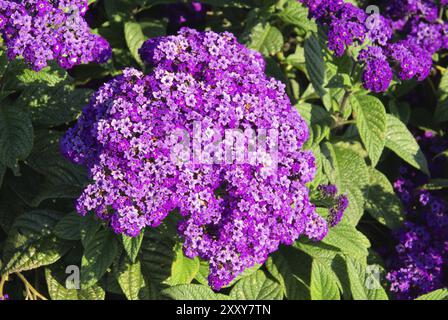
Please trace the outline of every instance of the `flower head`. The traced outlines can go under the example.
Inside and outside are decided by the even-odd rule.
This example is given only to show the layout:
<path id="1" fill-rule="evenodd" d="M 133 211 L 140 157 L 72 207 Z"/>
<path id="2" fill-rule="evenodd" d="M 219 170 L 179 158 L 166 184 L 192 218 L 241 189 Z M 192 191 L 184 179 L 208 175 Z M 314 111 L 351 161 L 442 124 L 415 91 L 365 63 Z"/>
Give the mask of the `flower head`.
<path id="1" fill-rule="evenodd" d="M 275 251 L 280 244 L 291 244 L 302 234 L 316 240 L 322 239 L 328 232 L 327 221 L 319 216 L 309 199 L 309 191 L 306 184 L 314 178 L 316 167 L 313 153 L 301 149 L 308 136 L 308 128 L 300 115 L 291 105 L 282 83 L 265 75 L 263 59 L 260 54 L 243 46 L 229 33 L 199 32 L 184 27 L 177 35 L 148 40 L 140 50 L 143 59 L 154 68 L 147 76 L 134 69 L 126 69 L 122 75 L 106 84 L 94 95 L 75 127 L 69 130 L 62 142 L 63 153 L 74 162 L 87 165 L 93 181 L 84 191 L 77 203 L 77 209 L 82 215 L 91 212 L 108 221 L 116 232 L 135 236 L 146 226 L 156 226 L 170 213 L 178 212 L 182 217 L 178 230 L 184 241 L 184 252 L 189 257 L 199 256 L 210 261 L 210 284 L 216 290 L 227 284 L 246 268 L 265 261 L 269 253 Z M 229 133 L 242 136 L 241 144 L 235 145 L 227 138 Z"/>
<path id="2" fill-rule="evenodd" d="M 93 62 L 102 63 L 109 59 L 111 52 L 111 48 L 105 39 L 91 32 L 86 22 L 82 17 L 87 9 L 87 0 L 58 0 L 54 1 L 42 0 L 24 0 L 20 1 L 0 0 L 0 32 L 6 45 L 9 59 L 13 59 L 18 56 L 22 56 L 26 62 L 30 64 L 34 70 L 38 71 L 47 65 L 48 61 L 53 60 L 57 61 L 61 67 L 68 69 L 79 64 Z"/>

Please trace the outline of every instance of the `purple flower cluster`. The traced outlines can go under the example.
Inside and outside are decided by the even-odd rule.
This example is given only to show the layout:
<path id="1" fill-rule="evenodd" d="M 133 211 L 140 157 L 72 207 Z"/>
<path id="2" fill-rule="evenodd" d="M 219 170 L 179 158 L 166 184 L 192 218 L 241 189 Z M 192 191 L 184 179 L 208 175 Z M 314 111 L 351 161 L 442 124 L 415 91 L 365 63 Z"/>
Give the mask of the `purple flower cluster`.
<path id="1" fill-rule="evenodd" d="M 391 286 L 391 290 L 398 299 L 412 299 L 422 294 L 448 286 L 448 280 L 446 273 L 448 265 L 448 204 L 445 190 L 426 190 L 423 186 L 428 183 L 428 177 L 412 168 L 406 166 L 400 169 L 400 175 L 393 185 L 404 205 L 406 212 L 406 221 L 404 227 L 397 232 L 398 244 L 395 248 L 395 252 L 389 257 L 390 271 L 387 276 Z M 429 158 L 433 158 L 438 154 L 448 148 L 448 138 L 436 136 L 431 132 L 426 132 L 422 135 L 417 135 L 417 139 Z M 430 163 L 431 174 L 435 178 L 442 178 L 448 165 L 447 158 L 439 157 Z"/>
<path id="2" fill-rule="evenodd" d="M 82 214 L 91 212 L 108 221 L 115 232 L 136 237 L 146 225 L 155 227 L 171 212 L 178 212 L 182 217 L 178 230 L 184 241 L 184 252 L 189 257 L 199 256 L 210 262 L 210 285 L 216 290 L 227 284 L 246 268 L 265 261 L 269 253 L 276 251 L 280 244 L 291 244 L 302 234 L 319 241 L 328 233 L 328 223 L 319 216 L 309 198 L 309 190 L 305 185 L 314 178 L 316 168 L 313 153 L 301 149 L 308 136 L 308 128 L 300 115 L 291 105 L 282 83 L 264 74 L 265 63 L 261 55 L 239 44 L 231 33 L 200 32 L 183 27 L 177 35 L 151 39 L 145 42 L 140 51 L 143 60 L 153 68 L 147 76 L 134 69 L 125 69 L 122 75 L 105 84 L 93 97 L 74 128 L 69 130 L 61 143 L 63 153 L 74 162 L 88 166 L 93 180 L 77 201 L 77 211 Z M 277 133 L 264 137 L 266 146 L 276 150 L 277 167 L 269 165 L 274 159 L 266 149 L 254 149 L 258 161 L 227 162 L 209 163 L 205 161 L 192 161 L 195 153 L 179 153 L 186 162 L 173 161 L 173 152 L 182 142 L 190 148 L 189 139 L 195 137 L 198 122 L 204 149 L 215 155 L 225 152 L 224 144 L 215 144 L 219 136 L 224 136 L 227 130 L 240 130 L 246 132 L 261 129 Z M 246 136 L 244 147 L 249 148 L 250 137 Z M 180 130 L 187 135 L 172 135 Z"/>
<path id="3" fill-rule="evenodd" d="M 336 226 L 341 220 L 345 211 L 349 205 L 349 201 L 347 195 L 342 194 L 338 196 L 338 190 L 336 186 L 331 184 L 329 185 L 320 185 L 317 189 L 320 193 L 319 198 L 325 202 L 331 203 L 329 211 L 329 216 L 327 217 L 327 221 L 330 227 Z"/>
<path id="4" fill-rule="evenodd" d="M 4 296 L 0 296 L 0 301 L 10 300 L 9 299 L 9 295 L 7 294 L 2 295 Z"/>
<path id="5" fill-rule="evenodd" d="M 0 32 L 7 48 L 7 55 L 10 60 L 22 55 L 26 62 L 30 64 L 34 70 L 38 71 L 45 67 L 50 60 L 55 60 L 63 68 L 68 69 L 79 64 L 92 62 L 103 63 L 111 57 L 111 48 L 107 41 L 98 35 L 92 34 L 83 16 L 88 9 L 87 0 L 24 0 L 20 1 L 0 0 Z"/>
<path id="6" fill-rule="evenodd" d="M 415 78 L 420 81 L 425 79 L 429 75 L 432 65 L 432 56 L 440 50 L 448 48 L 448 24 L 438 19 L 439 15 L 445 8 L 447 1 L 441 1 L 440 8 L 434 0 L 399 0 L 387 1 L 386 14 L 382 15 L 376 13 L 369 15 L 352 4 L 346 3 L 342 0 L 299 0 L 309 8 L 309 15 L 328 28 L 328 47 L 338 56 L 342 56 L 350 45 L 367 45 L 356 60 L 364 65 L 362 80 L 365 88 L 375 92 L 385 92 L 393 79 L 392 65 L 401 81 Z M 397 42 L 391 41 L 394 32 L 402 39 Z"/>

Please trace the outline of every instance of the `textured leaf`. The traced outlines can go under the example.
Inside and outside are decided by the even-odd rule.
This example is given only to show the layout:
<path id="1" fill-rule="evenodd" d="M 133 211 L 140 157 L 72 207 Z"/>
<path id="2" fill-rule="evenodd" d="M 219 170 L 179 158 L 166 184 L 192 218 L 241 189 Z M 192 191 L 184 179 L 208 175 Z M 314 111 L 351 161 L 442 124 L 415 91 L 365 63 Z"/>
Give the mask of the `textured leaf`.
<path id="1" fill-rule="evenodd" d="M 403 219 L 403 212 L 402 203 L 395 193 L 391 184 L 386 176 L 379 171 L 373 168 L 369 168 L 370 183 L 369 184 L 366 200 L 366 210 L 377 220 L 391 229 L 397 229 L 402 223 Z"/>
<path id="2" fill-rule="evenodd" d="M 168 288 L 163 290 L 162 294 L 174 300 L 228 300 L 228 296 L 221 294 L 215 293 L 212 289 L 207 286 L 196 284 L 185 284 L 183 285 L 179 285 Z"/>
<path id="3" fill-rule="evenodd" d="M 134 237 L 129 237 L 125 235 L 122 235 L 122 243 L 125 250 L 128 256 L 133 263 L 136 259 L 140 250 L 143 238 L 143 232 L 141 232 L 138 236 Z"/>
<path id="4" fill-rule="evenodd" d="M 430 175 L 426 158 L 412 134 L 407 128 L 399 119 L 391 115 L 387 115 L 386 146 L 388 148 L 394 152 L 400 157 L 411 165 L 428 175 Z"/>
<path id="5" fill-rule="evenodd" d="M 199 270 L 199 260 L 196 256 L 193 260 L 185 256 L 182 249 L 182 245 L 178 244 L 175 249 L 175 258 L 171 266 L 171 273 L 170 277 L 166 281 L 166 283 L 172 286 L 182 284 L 189 284 L 194 278 Z"/>
<path id="6" fill-rule="evenodd" d="M 155 234 L 157 232 L 153 231 L 149 235 L 145 235 L 141 247 L 140 258 L 142 265 L 143 272 L 146 278 L 150 279 L 151 282 L 161 283 L 167 280 L 171 274 L 171 267 L 175 258 L 174 245 L 174 241 L 166 240 Z"/>
<path id="7" fill-rule="evenodd" d="M 438 98 L 438 102 L 434 115 L 434 120 L 436 123 L 440 123 L 448 121 L 448 72 L 444 72 L 441 79 L 438 92 L 439 97 Z"/>
<path id="8" fill-rule="evenodd" d="M 268 23 L 258 23 L 252 30 L 250 36 L 250 40 L 248 44 L 249 48 L 256 50 L 266 56 L 273 55 L 280 51 L 282 47 L 284 42 L 282 34 L 277 28 L 273 26 Z"/>
<path id="9" fill-rule="evenodd" d="M 99 285 L 94 285 L 90 288 L 78 290 L 76 289 L 68 289 L 57 280 L 54 276 L 52 271 L 48 267 L 45 270 L 45 275 L 49 294 L 52 300 L 105 300 L 105 292 Z"/>
<path id="10" fill-rule="evenodd" d="M 139 261 L 131 262 L 127 256 L 124 254 L 120 260 L 116 276 L 118 282 L 127 299 L 132 300 L 149 299 L 150 295 L 149 294 L 150 290 L 148 285 L 142 273 L 141 269 L 141 265 Z"/>
<path id="11" fill-rule="evenodd" d="M 331 79 L 340 73 L 337 66 L 329 61 L 328 60 L 325 41 L 326 37 L 323 30 L 319 28 L 318 33 L 313 34 L 308 38 L 307 38 L 304 45 L 305 57 L 306 72 L 316 94 L 321 98 L 324 105 L 327 110 L 337 109 L 344 93 L 344 90 L 340 88 L 328 88 L 329 80 Z M 306 98 L 308 94 L 303 93 L 302 99 Z M 312 94 L 309 98 L 313 98 Z"/>
<path id="12" fill-rule="evenodd" d="M 141 65 L 144 65 L 139 55 L 138 51 L 146 39 L 146 38 L 139 23 L 135 22 L 126 22 L 124 25 L 124 31 L 126 42 L 131 53 L 134 59 Z"/>
<path id="13" fill-rule="evenodd" d="M 48 66 L 37 72 L 30 69 L 26 66 L 22 62 L 17 63 L 17 68 L 14 73 L 20 83 L 19 86 L 25 87 L 30 85 L 34 85 L 38 84 L 48 86 L 55 86 L 61 84 L 69 79 L 68 73 L 63 69 L 54 63 L 52 63 Z"/>
<path id="14" fill-rule="evenodd" d="M 3 179 L 6 172 L 6 166 L 1 163 L 0 164 L 0 187 L 1 187 L 3 183 Z"/>
<path id="15" fill-rule="evenodd" d="M 323 146 L 322 151 L 326 158 L 323 162 L 325 172 L 332 183 L 338 185 L 339 192 L 348 194 L 349 204 L 343 218 L 353 225 L 357 225 L 364 212 L 365 194 L 369 181 L 369 177 L 367 167 L 364 161 L 356 151 L 343 145 L 326 143 Z"/>
<path id="16" fill-rule="evenodd" d="M 353 109 L 356 114 L 356 123 L 362 140 L 365 146 L 371 160 L 372 166 L 376 166 L 385 146 L 386 132 L 386 111 L 383 104 L 378 98 L 368 95 L 351 95 L 351 102 Z"/>
<path id="17" fill-rule="evenodd" d="M 327 137 L 330 132 L 331 118 L 326 110 L 319 106 L 301 102 L 295 106 L 299 112 L 306 122 L 311 129 L 310 132 L 310 138 L 306 145 L 310 148 L 313 148 L 319 145 L 322 140 Z"/>
<path id="18" fill-rule="evenodd" d="M 35 269 L 56 262 L 67 251 L 68 247 L 54 236 L 52 230 L 60 217 L 58 213 L 49 211 L 37 210 L 19 216 L 13 225 L 4 247 L 3 258 L 4 264 L 2 273 L 12 273 Z"/>
<path id="19" fill-rule="evenodd" d="M 77 186 L 81 187 L 88 181 L 86 171 L 83 167 L 74 164 L 68 161 L 61 155 L 59 145 L 60 133 L 54 131 L 44 130 L 36 130 L 36 136 L 34 148 L 27 161 L 28 165 L 46 178 L 47 184 L 55 186 L 72 186 L 72 188 Z"/>
<path id="20" fill-rule="evenodd" d="M 263 271 L 259 270 L 249 276 L 245 277 L 238 281 L 232 289 L 230 293 L 230 298 L 237 300 L 281 300 L 283 297 L 283 291 L 279 283 L 275 281 L 268 278 Z"/>
<path id="21" fill-rule="evenodd" d="M 110 266 L 117 255 L 119 251 L 118 248 L 118 244 L 114 234 L 109 230 L 99 229 L 94 235 L 84 242 L 85 249 L 81 264 L 81 288 L 84 289 L 88 288 L 95 284 L 104 274 Z"/>
<path id="22" fill-rule="evenodd" d="M 31 112 L 31 116 L 34 123 L 45 126 L 54 126 L 70 122 L 78 116 L 87 103 L 92 93 L 92 91 L 88 89 L 75 89 L 70 85 L 63 85 L 55 87 L 49 87 L 41 85 L 34 85 L 26 89 L 21 95 L 16 103 L 18 105 L 30 108 Z"/>
<path id="23" fill-rule="evenodd" d="M 308 10 L 306 7 L 295 0 L 288 0 L 285 5 L 278 15 L 280 19 L 286 23 L 294 25 L 306 30 L 312 31 L 310 30 L 317 31 L 316 23 L 308 18 Z"/>
<path id="24" fill-rule="evenodd" d="M 33 145 L 33 128 L 29 114 L 14 106 L 0 105 L 0 162 L 11 168 L 16 168 L 18 160 L 23 160 L 28 156 L 32 149 Z"/>
<path id="25" fill-rule="evenodd" d="M 312 266 L 311 275 L 310 291 L 312 300 L 340 300 L 340 294 L 338 286 L 337 279 L 331 269 L 331 266 L 321 262 L 318 260 L 313 260 Z"/>
<path id="26" fill-rule="evenodd" d="M 203 260 L 200 260 L 200 264 L 198 272 L 195 277 L 195 280 L 198 282 L 203 285 L 208 285 L 208 278 L 210 271 L 208 262 Z"/>
<path id="27" fill-rule="evenodd" d="M 306 39 L 304 47 L 305 53 L 306 68 L 311 82 L 316 92 L 320 97 L 324 97 L 328 92 L 325 88 L 327 81 L 326 75 L 325 56 L 325 52 L 320 41 L 320 40 L 316 34 L 314 34 L 307 39 Z"/>
<path id="28" fill-rule="evenodd" d="M 292 247 L 282 247 L 279 251 L 275 252 L 266 262 L 266 266 L 269 272 L 280 284 L 287 299 L 292 300 L 309 300 L 310 296 L 309 290 L 309 286 L 311 271 L 311 258 L 299 250 Z"/>
<path id="29" fill-rule="evenodd" d="M 444 288 L 446 289 L 439 289 L 423 295 L 419 296 L 416 300 L 448 300 L 448 289 Z"/>
<path id="30" fill-rule="evenodd" d="M 66 240 L 81 240 L 81 225 L 83 222 L 84 217 L 75 212 L 73 212 L 66 215 L 57 223 L 55 227 L 54 232 L 59 238 Z"/>
<path id="31" fill-rule="evenodd" d="M 368 256 L 368 248 L 370 247 L 370 243 L 368 239 L 359 231 L 352 225 L 347 223 L 343 222 L 333 228 L 331 228 L 328 234 L 322 241 L 324 243 L 338 248 L 344 253 L 351 256 L 358 257 L 362 258 Z"/>
<path id="32" fill-rule="evenodd" d="M 352 257 L 348 256 L 346 259 L 347 268 L 350 284 L 351 291 L 353 299 L 358 300 L 388 300 L 388 297 L 378 280 L 374 275 L 367 275 L 367 266 L 365 262 L 361 260 L 358 260 Z"/>
<path id="33" fill-rule="evenodd" d="M 9 234 L 10 229 L 11 229 L 16 218 L 20 215 L 28 211 L 26 204 L 9 188 L 5 187 L 1 189 L 0 196 L 0 226 L 6 234 Z"/>
<path id="34" fill-rule="evenodd" d="M 438 190 L 447 189 L 448 187 L 448 179 L 432 179 L 422 187 L 426 190 Z"/>

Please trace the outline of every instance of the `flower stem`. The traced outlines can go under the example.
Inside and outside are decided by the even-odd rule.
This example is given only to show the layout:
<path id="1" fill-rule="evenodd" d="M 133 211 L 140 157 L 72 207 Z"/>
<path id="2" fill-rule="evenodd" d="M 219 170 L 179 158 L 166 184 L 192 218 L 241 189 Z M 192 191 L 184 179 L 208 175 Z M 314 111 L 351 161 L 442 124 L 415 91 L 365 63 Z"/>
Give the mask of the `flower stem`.
<path id="1" fill-rule="evenodd" d="M 27 293 L 27 297 L 35 298 L 33 299 L 39 298 L 43 300 L 48 300 L 48 299 L 34 288 L 23 275 L 19 272 L 17 272 L 16 275 L 18 276 L 25 286 Z"/>

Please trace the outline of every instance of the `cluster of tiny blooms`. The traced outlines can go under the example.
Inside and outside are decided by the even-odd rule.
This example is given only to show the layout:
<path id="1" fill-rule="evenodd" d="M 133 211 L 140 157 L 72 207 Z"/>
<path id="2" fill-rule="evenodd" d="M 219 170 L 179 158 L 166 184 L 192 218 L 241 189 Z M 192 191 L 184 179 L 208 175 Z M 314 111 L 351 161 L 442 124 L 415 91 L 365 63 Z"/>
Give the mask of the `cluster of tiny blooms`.
<path id="1" fill-rule="evenodd" d="M 9 300 L 9 295 L 7 294 L 2 295 L 4 296 L 0 296 L 0 301 Z"/>
<path id="2" fill-rule="evenodd" d="M 391 291 L 400 299 L 412 299 L 422 294 L 448 286 L 448 280 L 446 273 L 448 265 L 448 203 L 446 197 L 446 190 L 428 190 L 422 187 L 428 183 L 428 177 L 412 168 L 407 166 L 400 169 L 400 175 L 394 183 L 395 190 L 404 204 L 406 215 L 406 221 L 403 228 L 397 232 L 398 243 L 392 255 L 388 258 L 391 271 L 386 275 L 391 285 Z M 448 162 L 445 157 L 435 157 L 448 148 L 448 139 L 438 136 L 428 131 L 423 133 L 417 133 L 416 137 L 429 160 L 435 158 L 430 164 L 431 177 L 440 178 L 447 175 Z"/>
<path id="3" fill-rule="evenodd" d="M 320 198 L 325 201 L 328 201 L 332 203 L 332 205 L 329 210 L 329 215 L 327 221 L 330 227 L 336 226 L 341 220 L 345 211 L 348 207 L 349 203 L 347 195 L 343 194 L 338 195 L 338 190 L 336 186 L 330 184 L 328 185 L 320 185 L 317 189 L 320 193 Z"/>
<path id="4" fill-rule="evenodd" d="M 416 79 L 422 82 L 429 74 L 432 67 L 432 56 L 440 50 L 448 48 L 448 24 L 439 18 L 443 12 L 448 1 L 420 0 L 397 0 L 387 1 L 384 15 L 376 13 L 369 15 L 361 9 L 341 0 L 299 0 L 309 8 L 309 15 L 328 28 L 328 46 L 338 57 L 345 54 L 349 46 L 365 47 L 356 59 L 364 68 L 362 79 L 365 88 L 374 92 L 383 92 L 388 89 L 393 79 L 394 70 L 400 80 Z M 400 40 L 395 42 L 391 39 L 396 34 Z"/>
<path id="5" fill-rule="evenodd" d="M 97 35 L 91 33 L 88 25 L 84 19 L 84 15 L 88 9 L 88 0 L 24 0 L 20 1 L 0 0 L 0 32 L 7 48 L 7 56 L 11 60 L 21 55 L 34 70 L 38 71 L 45 67 L 50 60 L 55 60 L 62 68 L 67 69 L 79 64 L 92 62 L 103 63 L 111 57 L 111 47 L 105 39 Z"/>
<path id="6" fill-rule="evenodd" d="M 317 214 L 315 207 L 310 201 L 306 184 L 314 178 L 316 167 L 313 153 L 301 149 L 309 134 L 307 125 L 299 114 L 291 105 L 282 83 L 264 74 L 265 62 L 260 54 L 241 45 L 231 33 L 200 32 L 183 27 L 177 35 L 150 39 L 140 49 L 141 58 L 153 69 L 147 76 L 134 69 L 125 69 L 122 75 L 105 84 L 93 97 L 75 126 L 68 131 L 61 143 L 62 152 L 72 161 L 88 166 L 93 180 L 77 201 L 77 211 L 82 214 L 93 212 L 101 218 L 109 221 L 115 232 L 136 237 L 145 226 L 157 226 L 170 213 L 183 216 L 177 229 L 184 241 L 184 253 L 189 257 L 199 256 L 210 262 L 209 284 L 216 290 L 227 284 L 246 268 L 265 261 L 270 253 L 276 250 L 280 244 L 290 244 L 303 234 L 314 240 L 322 240 L 329 230 L 326 220 Z M 227 130 L 260 128 L 277 130 L 278 166 L 274 171 L 269 164 L 271 158 L 266 150 L 257 150 L 258 163 L 232 163 L 204 164 L 193 161 L 175 162 L 170 154 L 185 137 L 173 137 L 172 133 L 181 128 L 193 137 L 194 125 L 201 124 L 204 145 L 210 145 Z M 267 146 L 275 145 L 273 137 L 267 136 L 266 141 Z M 222 145 L 212 152 L 224 152 Z"/>

